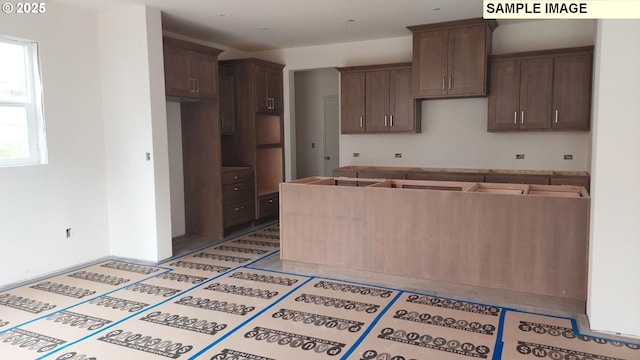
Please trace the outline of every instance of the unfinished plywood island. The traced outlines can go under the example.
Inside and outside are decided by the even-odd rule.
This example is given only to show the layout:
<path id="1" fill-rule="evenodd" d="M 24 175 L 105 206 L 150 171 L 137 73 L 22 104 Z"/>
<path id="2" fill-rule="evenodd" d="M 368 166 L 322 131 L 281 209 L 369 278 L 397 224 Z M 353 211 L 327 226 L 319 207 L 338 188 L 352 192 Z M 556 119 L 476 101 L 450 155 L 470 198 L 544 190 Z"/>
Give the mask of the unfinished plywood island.
<path id="1" fill-rule="evenodd" d="M 395 275 L 535 294 L 582 301 L 586 300 L 589 208 L 590 198 L 584 187 L 569 186 L 456 182 L 320 177 L 313 177 L 280 184 L 281 259 L 285 261 L 301 262 Z"/>

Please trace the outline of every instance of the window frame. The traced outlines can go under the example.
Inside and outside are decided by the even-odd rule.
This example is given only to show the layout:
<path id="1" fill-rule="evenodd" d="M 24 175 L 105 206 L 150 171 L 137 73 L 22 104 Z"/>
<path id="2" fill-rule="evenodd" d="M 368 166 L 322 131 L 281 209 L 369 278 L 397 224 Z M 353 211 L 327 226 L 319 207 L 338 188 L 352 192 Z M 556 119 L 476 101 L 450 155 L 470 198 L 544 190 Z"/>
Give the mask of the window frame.
<path id="1" fill-rule="evenodd" d="M 44 118 L 42 83 L 41 77 L 39 56 L 38 43 L 34 41 L 13 38 L 0 35 L 0 42 L 9 44 L 22 46 L 25 52 L 26 94 L 26 101 L 0 99 L 0 107 L 15 107 L 24 108 L 26 112 L 27 122 L 27 128 L 29 151 L 29 157 L 19 158 L 0 159 L 0 168 L 5 167 L 29 165 L 47 164 L 46 128 Z"/>

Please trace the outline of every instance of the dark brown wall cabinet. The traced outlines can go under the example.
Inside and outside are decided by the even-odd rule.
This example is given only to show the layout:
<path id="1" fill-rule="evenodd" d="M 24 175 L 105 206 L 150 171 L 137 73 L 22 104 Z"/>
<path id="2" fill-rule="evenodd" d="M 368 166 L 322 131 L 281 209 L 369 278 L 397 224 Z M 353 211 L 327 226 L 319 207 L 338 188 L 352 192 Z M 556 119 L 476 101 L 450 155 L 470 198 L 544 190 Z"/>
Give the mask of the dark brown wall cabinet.
<path id="1" fill-rule="evenodd" d="M 218 84 L 217 76 L 218 68 L 217 56 L 221 50 L 166 37 L 163 40 L 164 44 L 165 88 L 167 100 L 180 102 L 181 118 L 185 212 L 186 235 L 198 235 L 220 240 L 223 236 L 221 165 Z"/>
<path id="2" fill-rule="evenodd" d="M 593 46 L 577 48 L 541 51 L 492 56 L 490 60 L 490 90 L 488 112 L 488 131 L 521 130 L 588 130 L 590 126 L 592 63 Z"/>
<path id="3" fill-rule="evenodd" d="M 492 33 L 497 26 L 497 22 L 493 20 L 484 20 L 479 18 L 465 20 L 407 27 L 413 34 L 413 82 L 412 92 L 414 97 L 423 99 L 436 98 L 487 96 L 487 57 L 491 53 Z"/>
<path id="4" fill-rule="evenodd" d="M 165 71 L 165 86 L 166 96 L 182 98 L 211 99 L 217 99 L 218 95 L 217 70 L 217 57 L 221 50 L 187 42 L 172 38 L 164 37 L 163 44 Z"/>
<path id="5" fill-rule="evenodd" d="M 412 75 L 410 62 L 400 64 L 393 64 L 339 68 L 341 75 L 341 133 L 346 134 L 369 133 L 396 133 L 400 132 L 419 133 L 421 128 L 420 104 L 411 97 L 411 81 Z"/>
<path id="6" fill-rule="evenodd" d="M 235 131 L 235 78 L 233 69 L 231 68 L 219 66 L 220 110 L 220 129 L 221 135 L 232 135 Z"/>
<path id="7" fill-rule="evenodd" d="M 235 112 L 235 131 L 222 137 L 222 161 L 225 167 L 249 167 L 253 169 L 254 203 L 253 214 L 255 219 L 278 214 L 278 200 L 279 184 L 284 181 L 284 140 L 282 78 L 283 65 L 273 63 L 257 59 L 242 59 L 221 62 L 221 67 L 232 69 L 234 78 L 233 100 Z M 221 91 L 226 92 L 228 88 L 221 87 Z"/>

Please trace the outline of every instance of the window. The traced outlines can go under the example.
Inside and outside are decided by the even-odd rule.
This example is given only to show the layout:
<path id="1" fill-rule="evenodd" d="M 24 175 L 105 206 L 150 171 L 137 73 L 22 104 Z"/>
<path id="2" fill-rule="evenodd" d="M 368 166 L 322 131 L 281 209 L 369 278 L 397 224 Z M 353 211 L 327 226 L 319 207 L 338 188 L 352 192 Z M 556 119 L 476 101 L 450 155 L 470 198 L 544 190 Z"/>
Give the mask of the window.
<path id="1" fill-rule="evenodd" d="M 41 164 L 46 163 L 46 150 L 44 121 L 43 117 L 41 84 L 39 70 L 37 43 L 33 42 L 14 40 L 0 37 L 0 166 L 7 166 Z"/>

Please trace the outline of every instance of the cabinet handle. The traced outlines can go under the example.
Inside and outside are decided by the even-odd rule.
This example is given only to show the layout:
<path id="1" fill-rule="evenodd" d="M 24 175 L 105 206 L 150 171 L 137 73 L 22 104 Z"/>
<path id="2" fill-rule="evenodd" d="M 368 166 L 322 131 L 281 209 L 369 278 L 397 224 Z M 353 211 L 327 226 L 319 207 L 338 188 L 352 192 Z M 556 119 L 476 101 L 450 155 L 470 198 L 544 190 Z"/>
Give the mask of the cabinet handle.
<path id="1" fill-rule="evenodd" d="M 224 117 L 221 116 L 220 119 L 220 128 L 224 128 Z"/>
<path id="2" fill-rule="evenodd" d="M 555 124 L 558 124 L 558 114 L 559 112 L 557 108 L 555 111 Z"/>
<path id="3" fill-rule="evenodd" d="M 234 191 L 238 191 L 244 188 L 241 186 L 237 187 L 234 187 Z"/>
<path id="4" fill-rule="evenodd" d="M 525 116 L 525 112 L 523 109 L 521 112 L 521 124 L 524 124 Z"/>
<path id="5" fill-rule="evenodd" d="M 514 111 L 514 125 L 517 125 L 517 111 Z"/>
<path id="6" fill-rule="evenodd" d="M 194 92 L 198 93 L 200 92 L 199 83 L 198 79 L 194 79 L 194 83 L 195 87 Z"/>
<path id="7" fill-rule="evenodd" d="M 195 86 L 194 79 L 189 78 L 188 81 L 189 79 L 189 89 L 192 94 L 195 90 Z"/>
<path id="8" fill-rule="evenodd" d="M 445 83 L 446 77 L 443 77 L 442 80 L 442 90 L 445 90 Z"/>
<path id="9" fill-rule="evenodd" d="M 452 77 L 449 77 L 449 84 L 448 89 L 451 90 L 452 90 Z"/>
<path id="10" fill-rule="evenodd" d="M 273 199 L 269 199 L 269 203 L 273 203 Z"/>
<path id="11" fill-rule="evenodd" d="M 235 180 L 243 178 L 243 176 L 241 175 L 237 175 L 233 177 L 234 179 Z"/>
<path id="12" fill-rule="evenodd" d="M 360 120 L 360 127 L 363 128 L 363 118 L 361 115 Z"/>
<path id="13" fill-rule="evenodd" d="M 241 207 L 237 207 L 233 210 L 238 211 L 245 209 L 244 208 L 244 206 L 239 206 Z"/>
<path id="14" fill-rule="evenodd" d="M 390 126 L 392 127 L 394 126 L 393 115 L 390 115 Z"/>
<path id="15" fill-rule="evenodd" d="M 384 117 L 384 127 L 387 127 L 388 120 L 388 116 L 386 114 Z"/>

